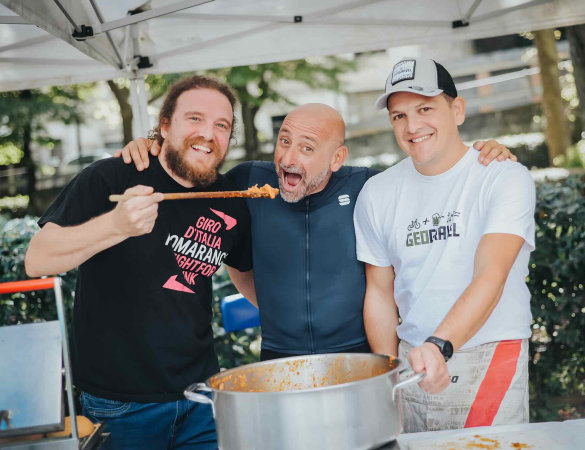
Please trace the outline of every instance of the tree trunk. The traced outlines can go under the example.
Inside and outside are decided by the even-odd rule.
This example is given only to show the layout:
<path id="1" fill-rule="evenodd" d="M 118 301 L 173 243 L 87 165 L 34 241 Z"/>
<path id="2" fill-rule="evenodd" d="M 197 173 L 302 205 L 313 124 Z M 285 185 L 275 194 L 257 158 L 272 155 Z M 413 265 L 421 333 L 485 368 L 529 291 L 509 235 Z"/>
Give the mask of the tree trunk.
<path id="1" fill-rule="evenodd" d="M 23 125 L 21 131 L 21 147 L 24 154 L 22 159 L 20 165 L 26 169 L 26 174 L 27 186 L 26 190 L 29 197 L 29 203 L 27 209 L 30 214 L 37 215 L 43 211 L 38 211 L 36 199 L 36 166 L 33 160 L 32 155 L 31 143 L 32 141 L 32 130 L 30 118 L 30 104 L 25 103 L 32 101 L 32 92 L 29 90 L 23 90 L 19 92 L 19 99 L 26 105 L 23 109 L 28 117 L 23 121 Z"/>
<path id="2" fill-rule="evenodd" d="M 244 131 L 244 138 L 245 158 L 247 161 L 258 159 L 259 153 L 259 149 L 258 132 L 254 120 L 257 113 L 258 113 L 259 107 L 251 104 L 243 100 L 244 96 L 239 94 L 241 105 L 242 118 Z"/>
<path id="3" fill-rule="evenodd" d="M 123 126 L 123 132 L 124 146 L 133 139 L 132 126 L 133 115 L 131 106 L 129 102 L 129 89 L 125 87 L 120 87 L 112 80 L 108 80 L 108 84 L 116 99 L 119 105 Z"/>
<path id="4" fill-rule="evenodd" d="M 571 58 L 573 66 L 573 73 L 579 101 L 579 113 L 581 121 L 581 131 L 585 131 L 585 24 L 567 27 L 567 36 L 569 44 Z"/>
<path id="5" fill-rule="evenodd" d="M 555 162 L 556 157 L 566 154 L 567 147 L 570 145 L 569 132 L 562 100 L 559 78 L 558 60 L 559 61 L 554 34 L 554 29 L 534 31 L 535 39 L 535 44 L 538 54 L 543 92 L 542 102 L 544 114 L 546 119 L 545 132 L 549 155 L 549 159 L 553 165 L 559 164 L 558 157 Z"/>

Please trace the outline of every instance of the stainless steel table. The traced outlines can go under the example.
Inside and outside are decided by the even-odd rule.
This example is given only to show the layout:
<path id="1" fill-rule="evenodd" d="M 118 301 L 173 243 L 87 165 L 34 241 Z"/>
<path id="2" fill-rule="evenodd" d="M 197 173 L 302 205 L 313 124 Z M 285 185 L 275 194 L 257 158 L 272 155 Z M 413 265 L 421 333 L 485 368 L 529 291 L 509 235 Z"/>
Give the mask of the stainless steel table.
<path id="1" fill-rule="evenodd" d="M 418 450 L 432 450 L 482 448 L 496 448 L 500 450 L 509 449 L 527 448 L 531 450 L 574 450 L 585 449 L 585 419 L 560 422 L 549 422 L 487 427 L 467 428 L 469 429 L 404 434 L 400 435 L 394 446 L 388 446 L 383 449 Z"/>

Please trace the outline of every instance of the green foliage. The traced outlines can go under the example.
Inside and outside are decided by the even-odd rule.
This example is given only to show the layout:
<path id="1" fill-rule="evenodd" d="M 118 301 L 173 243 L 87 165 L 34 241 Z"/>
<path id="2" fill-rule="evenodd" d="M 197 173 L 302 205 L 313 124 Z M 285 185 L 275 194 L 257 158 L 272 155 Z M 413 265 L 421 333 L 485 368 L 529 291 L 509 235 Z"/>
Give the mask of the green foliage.
<path id="1" fill-rule="evenodd" d="M 188 73 L 183 73 L 181 74 L 169 74 L 147 75 L 145 79 L 145 83 L 148 89 L 149 95 L 148 102 L 149 104 L 161 97 L 164 96 L 169 86 L 178 80 L 189 75 Z"/>
<path id="2" fill-rule="evenodd" d="M 23 145 L 23 130 L 30 130 L 33 141 L 45 144 L 56 141 L 46 133 L 45 123 L 52 120 L 59 121 L 67 124 L 83 120 L 78 107 L 83 96 L 80 91 L 88 88 L 79 86 L 68 86 L 64 87 L 53 87 L 40 90 L 30 90 L 6 92 L 0 93 L 0 145 L 11 143 L 22 149 Z"/>
<path id="3" fill-rule="evenodd" d="M 564 167 L 569 168 L 581 168 L 585 167 L 585 140 L 581 140 L 568 148 L 566 154 L 557 156 L 554 161 L 556 166 Z"/>
<path id="4" fill-rule="evenodd" d="M 336 57 L 324 57 L 311 60 L 297 60 L 246 66 L 232 67 L 212 70 L 207 73 L 221 77 L 234 89 L 238 92 L 240 101 L 251 106 L 260 106 L 266 101 L 278 102 L 283 101 L 293 104 L 277 87 L 278 82 L 284 80 L 290 80 L 302 83 L 313 89 L 326 89 L 336 91 L 340 90 L 340 75 L 354 69 L 356 65 L 353 61 Z"/>
<path id="5" fill-rule="evenodd" d="M 149 104 L 164 96 L 169 86 L 181 78 L 189 76 L 191 73 L 181 73 L 179 74 L 151 74 L 145 76 L 145 83 L 148 93 L 148 97 L 147 101 Z M 124 101 L 129 102 L 129 96 L 130 82 L 128 78 L 119 78 L 112 81 L 118 89 L 124 92 Z M 118 97 L 115 98 L 119 101 Z"/>
<path id="6" fill-rule="evenodd" d="M 4 197 L 0 198 L 0 212 L 9 212 L 16 217 L 19 211 L 24 211 L 29 203 L 29 196 L 25 195 L 17 195 L 12 197 Z M 0 220 L 0 231 L 2 228 L 2 223 Z"/>
<path id="7" fill-rule="evenodd" d="M 82 99 L 81 92 L 88 87 L 72 86 L 65 87 L 54 87 L 37 90 L 25 90 L 0 93 L 0 148 L 5 149 L 11 149 L 12 157 L 4 159 L 9 163 L 14 163 L 14 155 L 18 160 L 17 165 L 26 168 L 26 191 L 19 193 L 28 195 L 30 199 L 27 210 L 35 214 L 40 213 L 43 209 L 36 194 L 36 163 L 32 154 L 35 143 L 45 151 L 52 149 L 58 140 L 49 135 L 45 127 L 47 121 L 59 121 L 67 124 L 82 121 L 78 107 Z M 3 150 L 0 154 L 6 154 Z"/>
<path id="8" fill-rule="evenodd" d="M 261 157 L 260 150 L 260 141 L 255 122 L 255 118 L 261 106 L 266 102 L 294 104 L 279 88 L 279 82 L 283 80 L 293 81 L 302 83 L 313 89 L 325 89 L 339 92 L 341 86 L 340 75 L 349 71 L 355 69 L 355 62 L 350 60 L 336 57 L 322 57 L 309 60 L 297 60 L 247 66 L 225 68 L 208 71 L 210 75 L 224 79 L 236 92 L 240 101 L 244 135 L 244 145 L 247 160 L 257 159 Z"/>
<path id="9" fill-rule="evenodd" d="M 7 282 L 27 279 L 24 267 L 24 258 L 30 239 L 38 229 L 35 218 L 29 216 L 19 219 L 7 220 L 5 216 L 0 216 L 0 282 Z M 0 295 L 0 325 L 25 323 L 56 319 L 56 306 L 53 292 L 44 290 L 31 292 Z M 67 317 L 71 318 L 73 295 L 75 284 L 76 271 L 71 271 L 63 276 L 63 294 Z"/>
<path id="10" fill-rule="evenodd" d="M 133 113 L 130 104 L 130 81 L 126 78 L 120 78 L 115 80 L 109 80 L 107 83 L 117 102 L 120 110 L 120 114 L 122 121 L 123 139 L 125 145 L 133 139 L 132 130 Z M 163 75 L 150 75 L 146 76 L 145 81 L 146 86 L 149 93 L 148 103 L 151 103 L 164 95 L 169 85 L 178 79 L 189 74 L 167 74 Z"/>
<path id="11" fill-rule="evenodd" d="M 339 75 L 355 69 L 355 61 L 337 57 L 321 57 L 304 60 L 297 60 L 255 65 L 224 68 L 205 71 L 207 75 L 224 80 L 237 94 L 241 107 L 244 131 L 244 144 L 246 151 L 246 159 L 254 159 L 259 157 L 259 138 L 254 119 L 260 107 L 266 102 L 284 102 L 291 105 L 295 104 L 278 89 L 278 82 L 284 80 L 290 80 L 302 83 L 314 89 L 323 89 L 339 91 L 341 84 Z M 125 131 L 125 140 L 129 140 L 131 127 L 132 116 L 129 104 L 129 93 L 127 80 L 117 80 L 108 83 L 114 94 L 120 108 Z M 179 79 L 194 73 L 182 73 L 180 74 L 148 75 L 145 80 L 149 93 L 149 103 L 163 96 L 170 85 Z"/>
<path id="12" fill-rule="evenodd" d="M 585 396 L 585 204 L 585 182 L 583 176 L 572 176 L 563 181 L 542 183 L 537 187 L 536 232 L 536 249 L 532 256 L 528 285 L 532 295 L 532 311 L 534 320 L 531 352 L 532 360 L 530 378 L 532 390 L 532 419 L 537 420 L 549 420 L 567 414 L 576 398 Z M 559 396 L 566 400 L 560 401 Z"/>
<path id="13" fill-rule="evenodd" d="M 24 152 L 12 142 L 7 142 L 0 145 L 0 166 L 2 166 L 14 164 L 18 164 L 22 159 L 24 155 Z"/>

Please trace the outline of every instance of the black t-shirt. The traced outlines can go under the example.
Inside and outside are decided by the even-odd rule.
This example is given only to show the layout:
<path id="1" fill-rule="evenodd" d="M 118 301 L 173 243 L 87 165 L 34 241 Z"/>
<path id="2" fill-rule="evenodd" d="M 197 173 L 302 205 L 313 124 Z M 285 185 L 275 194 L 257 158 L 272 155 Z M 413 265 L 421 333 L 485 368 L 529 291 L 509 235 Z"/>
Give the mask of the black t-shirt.
<path id="1" fill-rule="evenodd" d="M 242 271 L 252 269 L 249 214 L 243 198 L 162 201 L 159 205 L 158 215 L 153 231 L 146 235 L 130 238 L 95 255 L 79 267 L 74 308 L 72 356 L 74 380 L 80 389 L 98 396 L 116 400 L 146 402 L 160 402 L 178 400 L 186 386 L 205 379 L 220 370 L 214 350 L 211 323 L 212 275 L 223 262 Z M 151 157 L 149 169 L 141 172 L 117 158 L 102 160 L 82 171 L 63 191 L 39 221 L 40 225 L 51 222 L 61 226 L 70 226 L 83 223 L 114 208 L 115 204 L 108 200 L 109 194 L 122 194 L 127 188 L 140 184 L 154 187 L 157 192 L 175 192 L 233 190 L 233 185 L 221 174 L 216 182 L 204 189 L 188 189 L 175 182 L 164 170 L 157 158 Z"/>

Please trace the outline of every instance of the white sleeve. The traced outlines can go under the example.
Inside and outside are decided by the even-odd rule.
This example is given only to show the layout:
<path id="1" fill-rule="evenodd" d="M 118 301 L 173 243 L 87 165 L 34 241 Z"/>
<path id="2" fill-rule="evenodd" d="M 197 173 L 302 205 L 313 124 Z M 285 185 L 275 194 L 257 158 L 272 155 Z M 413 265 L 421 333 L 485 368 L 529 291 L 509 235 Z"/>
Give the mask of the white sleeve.
<path id="1" fill-rule="evenodd" d="M 519 164 L 513 163 L 498 175 L 493 184 L 488 197 L 487 214 L 483 234 L 494 233 L 502 233 L 518 235 L 524 239 L 530 250 L 534 250 L 535 242 L 535 222 L 534 218 L 535 206 L 535 187 L 534 182 L 527 169 Z"/>
<path id="2" fill-rule="evenodd" d="M 373 265 L 381 267 L 386 267 L 391 265 L 390 259 L 384 239 L 381 237 L 384 235 L 377 222 L 374 191 L 370 182 L 367 182 L 361 191 L 356 202 L 354 213 L 354 222 L 356 241 L 357 260 Z"/>

